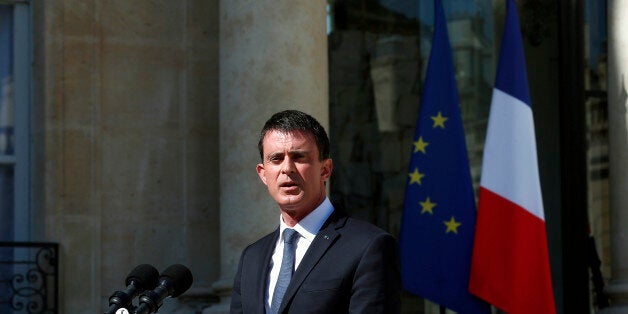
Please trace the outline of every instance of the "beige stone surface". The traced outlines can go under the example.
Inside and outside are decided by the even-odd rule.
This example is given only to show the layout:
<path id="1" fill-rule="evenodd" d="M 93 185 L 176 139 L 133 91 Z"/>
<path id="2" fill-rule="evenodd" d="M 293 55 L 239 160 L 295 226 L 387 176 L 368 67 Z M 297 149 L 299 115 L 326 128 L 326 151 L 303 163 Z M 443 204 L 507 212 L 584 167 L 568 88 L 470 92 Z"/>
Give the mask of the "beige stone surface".
<path id="1" fill-rule="evenodd" d="M 112 292 L 124 288 L 125 277 L 139 263 L 151 263 L 161 271 L 175 262 L 187 265 L 195 275 L 194 290 L 209 302 L 209 287 L 219 276 L 218 170 L 218 1 L 187 0 L 183 1 L 95 1 L 60 0 L 33 3 L 34 29 L 42 30 L 35 35 L 34 99 L 35 143 L 42 144 L 34 151 L 36 177 L 33 184 L 36 210 L 45 215 L 45 236 L 47 240 L 60 243 L 62 250 L 60 262 L 60 313 L 93 313 L 103 311 Z"/>
<path id="2" fill-rule="evenodd" d="M 609 35 L 608 52 L 608 87 L 609 165 L 609 192 L 611 247 L 611 278 L 607 288 L 612 307 L 603 313 L 625 313 L 628 309 L 628 233 L 625 228 L 628 223 L 628 195 L 624 189 L 628 184 L 628 166 L 626 162 L 628 158 L 628 109 L 628 84 L 626 79 L 628 72 L 627 50 L 628 46 L 628 35 L 625 30 L 628 24 L 624 17 L 628 12 L 628 6 L 622 1 L 611 0 L 608 4 L 608 31 Z"/>
<path id="3" fill-rule="evenodd" d="M 294 1 L 237 1 L 220 1 L 220 163 L 221 191 L 220 195 L 221 247 L 221 280 L 215 286 L 229 286 L 235 272 L 241 251 L 248 244 L 275 228 L 278 224 L 279 212 L 254 170 L 260 159 L 257 149 L 258 134 L 264 123 L 273 113 L 285 109 L 300 109 L 316 117 L 324 125 L 328 125 L 327 51 L 325 25 L 325 2 L 304 0 Z M 228 302 L 226 297 L 222 303 Z"/>
<path id="4" fill-rule="evenodd" d="M 56 222 L 57 230 L 53 231 L 61 241 L 59 258 L 61 262 L 59 266 L 60 282 L 60 309 L 76 309 L 78 313 L 84 309 L 95 308 L 94 300 L 98 300 L 100 290 L 99 281 L 101 269 L 92 266 L 100 260 L 101 252 L 92 248 L 100 246 L 100 223 L 87 217 L 72 216 L 70 217 L 57 217 Z M 65 295 L 71 295 L 71 297 L 62 298 Z"/>

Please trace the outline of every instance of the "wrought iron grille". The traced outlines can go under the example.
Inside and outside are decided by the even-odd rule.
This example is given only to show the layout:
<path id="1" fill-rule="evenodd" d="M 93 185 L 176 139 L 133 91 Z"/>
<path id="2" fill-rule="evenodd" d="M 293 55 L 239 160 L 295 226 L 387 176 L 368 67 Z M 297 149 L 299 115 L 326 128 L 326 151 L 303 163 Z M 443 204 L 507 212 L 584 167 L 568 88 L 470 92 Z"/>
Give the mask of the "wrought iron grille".
<path id="1" fill-rule="evenodd" d="M 12 242 L 0 242 L 0 313 L 7 314 L 30 313 L 58 313 L 58 243 Z"/>

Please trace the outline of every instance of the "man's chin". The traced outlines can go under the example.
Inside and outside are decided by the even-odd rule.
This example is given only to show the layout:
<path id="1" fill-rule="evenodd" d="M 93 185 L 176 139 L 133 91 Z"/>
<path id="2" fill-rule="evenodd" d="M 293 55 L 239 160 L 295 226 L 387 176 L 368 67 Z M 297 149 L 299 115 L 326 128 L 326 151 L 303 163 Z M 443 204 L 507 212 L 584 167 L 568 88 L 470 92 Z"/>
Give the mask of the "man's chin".
<path id="1" fill-rule="evenodd" d="M 302 199 L 300 196 L 296 195 L 297 196 L 284 196 L 279 200 L 278 204 L 282 209 L 287 210 L 294 210 L 298 209 L 301 203 Z"/>
<path id="2" fill-rule="evenodd" d="M 280 205 L 285 206 L 298 206 L 299 202 L 300 204 L 300 199 L 294 198 L 284 198 L 280 203 Z"/>

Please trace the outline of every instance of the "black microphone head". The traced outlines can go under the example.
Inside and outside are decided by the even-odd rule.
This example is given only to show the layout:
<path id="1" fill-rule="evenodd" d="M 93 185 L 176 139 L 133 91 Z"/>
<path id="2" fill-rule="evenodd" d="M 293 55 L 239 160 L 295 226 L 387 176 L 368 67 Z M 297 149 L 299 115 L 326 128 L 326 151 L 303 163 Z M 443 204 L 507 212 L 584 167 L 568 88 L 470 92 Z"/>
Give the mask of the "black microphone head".
<path id="1" fill-rule="evenodd" d="M 140 290 L 146 290 L 155 288 L 158 284 L 159 280 L 159 273 L 157 269 L 151 265 L 147 264 L 141 264 L 131 271 L 127 277 L 125 282 L 127 286 L 133 284 Z"/>
<path id="2" fill-rule="evenodd" d="M 165 269 L 162 273 L 159 279 L 162 280 L 167 280 L 172 287 L 173 291 L 172 292 L 171 297 L 176 298 L 187 290 L 191 287 L 193 281 L 193 277 L 191 272 L 186 266 L 179 264 L 174 264 Z"/>

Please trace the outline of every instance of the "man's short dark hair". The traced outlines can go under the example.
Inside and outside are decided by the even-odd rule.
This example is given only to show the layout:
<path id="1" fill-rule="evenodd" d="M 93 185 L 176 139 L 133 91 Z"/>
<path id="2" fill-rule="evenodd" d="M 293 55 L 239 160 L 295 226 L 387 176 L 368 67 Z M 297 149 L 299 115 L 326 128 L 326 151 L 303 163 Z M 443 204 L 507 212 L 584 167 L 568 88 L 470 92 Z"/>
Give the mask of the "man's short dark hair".
<path id="1" fill-rule="evenodd" d="M 266 134 L 270 131 L 277 131 L 285 133 L 288 133 L 296 131 L 302 131 L 313 135 L 318 149 L 320 161 L 330 158 L 330 146 L 329 139 L 325 130 L 317 120 L 311 116 L 303 112 L 295 110 L 287 110 L 276 113 L 267 120 L 260 134 L 258 145 L 258 147 L 262 161 L 264 161 L 263 150 L 263 141 Z"/>

